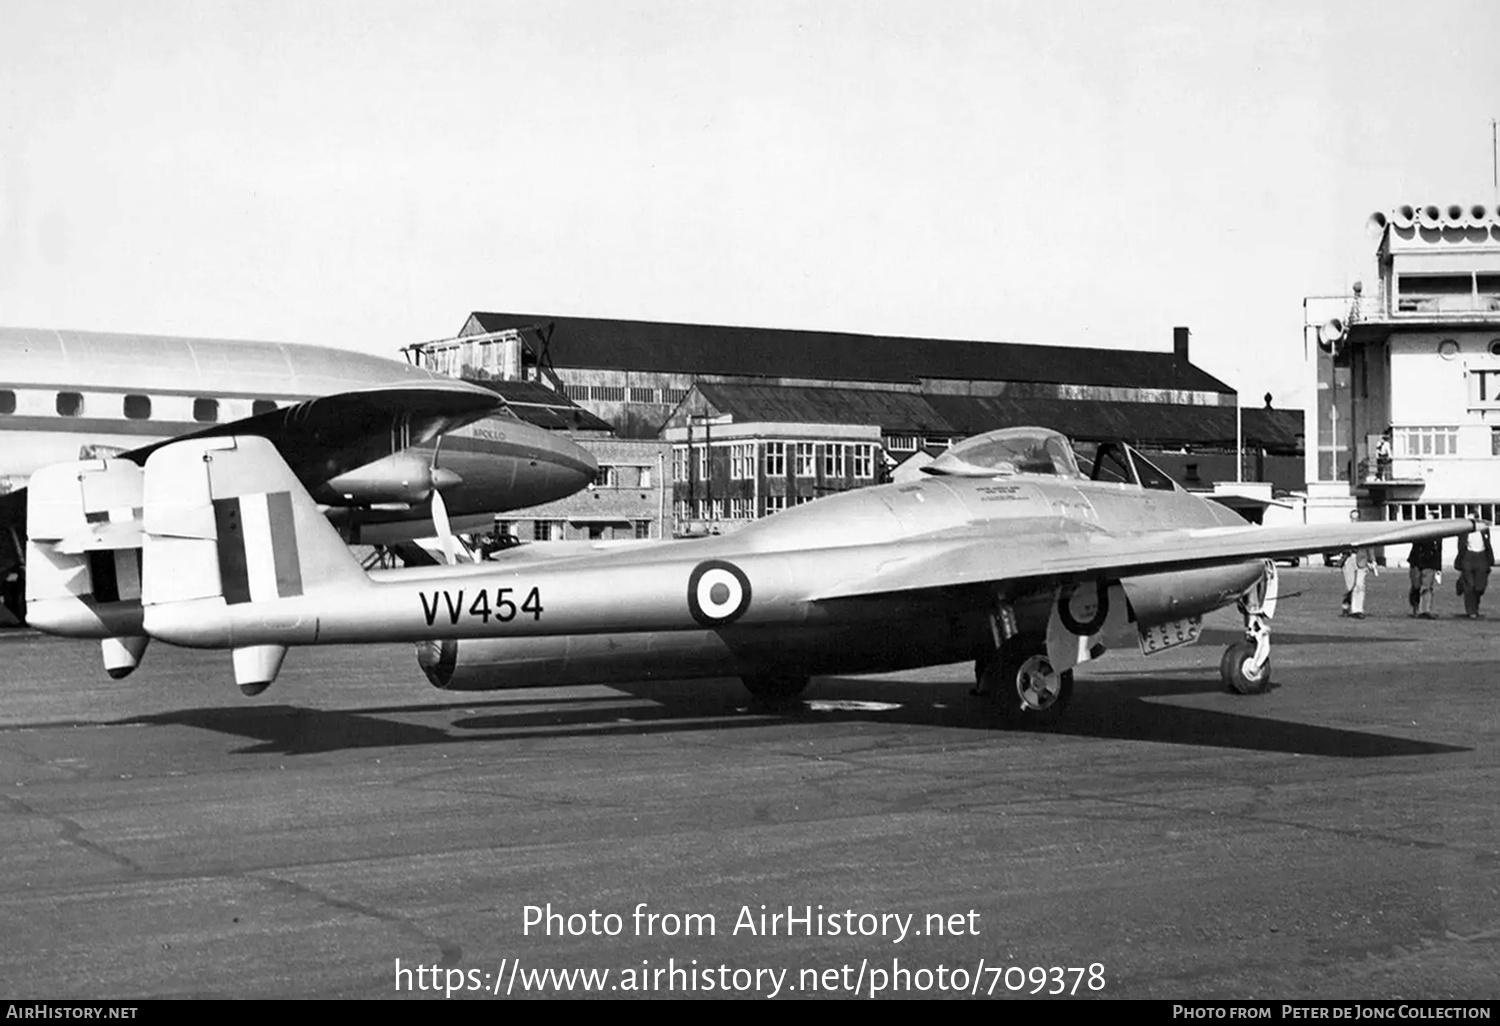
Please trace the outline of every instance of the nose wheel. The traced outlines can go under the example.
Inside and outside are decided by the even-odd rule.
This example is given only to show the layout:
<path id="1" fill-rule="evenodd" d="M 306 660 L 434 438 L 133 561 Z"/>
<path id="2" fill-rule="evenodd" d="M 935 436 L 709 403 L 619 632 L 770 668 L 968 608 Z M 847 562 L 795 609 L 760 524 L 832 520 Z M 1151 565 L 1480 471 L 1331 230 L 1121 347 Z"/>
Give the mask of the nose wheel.
<path id="1" fill-rule="evenodd" d="M 977 693 L 990 696 L 1005 719 L 1021 726 L 1050 726 L 1060 719 L 1071 700 L 1073 689 L 1073 674 L 1071 670 L 1056 672 L 1047 654 L 1045 638 L 1038 634 L 1023 634 L 1007 639 L 998 651 L 977 665 L 978 677 Z"/>

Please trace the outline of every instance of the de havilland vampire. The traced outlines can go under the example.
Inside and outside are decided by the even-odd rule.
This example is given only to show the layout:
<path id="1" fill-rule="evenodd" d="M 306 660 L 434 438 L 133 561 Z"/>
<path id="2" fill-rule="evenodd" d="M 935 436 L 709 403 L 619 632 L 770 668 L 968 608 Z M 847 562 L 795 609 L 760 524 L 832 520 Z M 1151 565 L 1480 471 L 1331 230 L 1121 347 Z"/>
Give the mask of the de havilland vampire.
<path id="1" fill-rule="evenodd" d="M 565 437 L 516 417 L 493 390 L 438 376 L 396 360 L 318 346 L 22 328 L 0 328 L 0 579 L 21 563 L 25 539 L 25 486 L 40 468 L 85 457 L 127 455 L 139 463 L 154 446 L 174 438 L 228 433 L 268 435 L 294 463 L 299 477 L 351 541 L 378 544 L 433 535 L 434 516 L 461 532 L 489 526 L 495 513 L 545 502 L 577 492 L 594 479 L 598 466 L 588 453 Z M 350 419 L 372 436 L 350 450 L 335 454 L 335 436 L 351 442 Z"/>
<path id="2" fill-rule="evenodd" d="M 57 540 L 35 540 L 50 573 L 29 578 L 29 618 L 44 631 L 98 637 L 112 604 L 90 593 L 86 568 L 60 539 L 84 528 L 95 504 L 141 498 L 144 581 L 130 617 L 141 635 L 183 646 L 232 649 L 235 681 L 251 695 L 273 681 L 289 646 L 415 640 L 420 666 L 439 689 L 477 690 L 737 675 L 760 699 L 783 700 L 800 693 L 811 675 L 886 671 L 973 659 L 981 692 L 993 693 L 1003 710 L 1031 722 L 1049 722 L 1069 703 L 1074 667 L 1123 639 L 1148 653 L 1197 639 L 1203 613 L 1237 602 L 1245 618 L 1246 638 L 1227 647 L 1220 670 L 1229 689 L 1250 694 L 1268 687 L 1275 557 L 1461 534 L 1474 529 L 1470 520 L 1279 527 L 1253 527 L 1222 506 L 1187 493 L 1127 445 L 1103 445 L 1085 475 L 1066 437 L 1048 429 L 1014 428 L 971 438 L 935 461 L 924 480 L 864 488 L 782 512 L 725 537 L 604 547 L 558 558 L 532 559 L 523 546 L 496 562 L 364 572 L 275 448 L 262 437 L 178 441 L 153 453 L 141 469 L 111 461 L 91 499 L 79 507 L 77 490 L 34 479 L 33 503 L 47 503 Z"/>

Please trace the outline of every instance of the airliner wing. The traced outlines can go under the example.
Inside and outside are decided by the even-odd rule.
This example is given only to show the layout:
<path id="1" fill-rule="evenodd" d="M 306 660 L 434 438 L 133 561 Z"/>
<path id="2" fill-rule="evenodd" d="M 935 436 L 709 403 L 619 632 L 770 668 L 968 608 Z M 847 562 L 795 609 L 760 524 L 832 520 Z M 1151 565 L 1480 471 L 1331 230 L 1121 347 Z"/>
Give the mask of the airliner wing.
<path id="1" fill-rule="evenodd" d="M 1475 529 L 1475 521 L 1466 518 L 1403 523 L 1304 525 L 1277 527 L 1237 527 L 1191 530 L 1175 529 L 1120 536 L 1100 534 L 1029 534 L 1011 539 L 999 531 L 980 538 L 971 534 L 949 542 L 933 541 L 911 544 L 908 555 L 880 561 L 875 572 L 837 584 L 808 597 L 814 601 L 1025 579 L 1080 580 L 1122 577 L 1369 546 L 1397 544 L 1464 534 Z"/>
<path id="2" fill-rule="evenodd" d="M 422 384 L 379 386 L 317 398 L 241 420 L 220 424 L 127 452 L 122 457 L 142 465 L 151 453 L 166 445 L 186 439 L 255 434 L 271 441 L 304 486 L 312 490 L 334 477 L 483 418 L 504 406 L 496 392 L 459 381 L 436 380 Z"/>

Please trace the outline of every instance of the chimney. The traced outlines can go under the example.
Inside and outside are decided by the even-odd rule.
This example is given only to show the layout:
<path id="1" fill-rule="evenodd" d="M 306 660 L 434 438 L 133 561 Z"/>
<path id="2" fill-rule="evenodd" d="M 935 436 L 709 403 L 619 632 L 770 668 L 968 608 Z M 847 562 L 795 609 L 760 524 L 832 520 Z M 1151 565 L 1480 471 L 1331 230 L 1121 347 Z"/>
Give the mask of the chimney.
<path id="1" fill-rule="evenodd" d="M 1189 347 L 1190 329 L 1181 325 L 1173 328 L 1174 355 L 1180 362 L 1189 362 Z"/>

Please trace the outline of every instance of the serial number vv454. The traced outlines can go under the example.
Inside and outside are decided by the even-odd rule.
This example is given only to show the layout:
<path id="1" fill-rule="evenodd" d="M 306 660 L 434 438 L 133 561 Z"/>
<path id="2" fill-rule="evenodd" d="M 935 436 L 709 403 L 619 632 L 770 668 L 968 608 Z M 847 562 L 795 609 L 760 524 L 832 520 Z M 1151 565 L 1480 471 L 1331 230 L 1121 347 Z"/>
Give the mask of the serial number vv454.
<path id="1" fill-rule="evenodd" d="M 1202 630 L 1202 617 L 1194 617 L 1189 619 L 1182 619 L 1154 625 L 1141 630 L 1138 634 L 1141 653 L 1148 656 L 1167 649 L 1194 643 L 1198 640 Z"/>
<path id="2" fill-rule="evenodd" d="M 486 624 L 491 622 L 508 623 L 520 616 L 529 616 L 534 620 L 541 620 L 543 610 L 538 587 L 532 587 L 521 597 L 522 588 L 499 587 L 492 589 L 444 590 L 419 593 L 426 624 L 432 626 L 443 619 L 455 626 L 465 617 Z"/>

